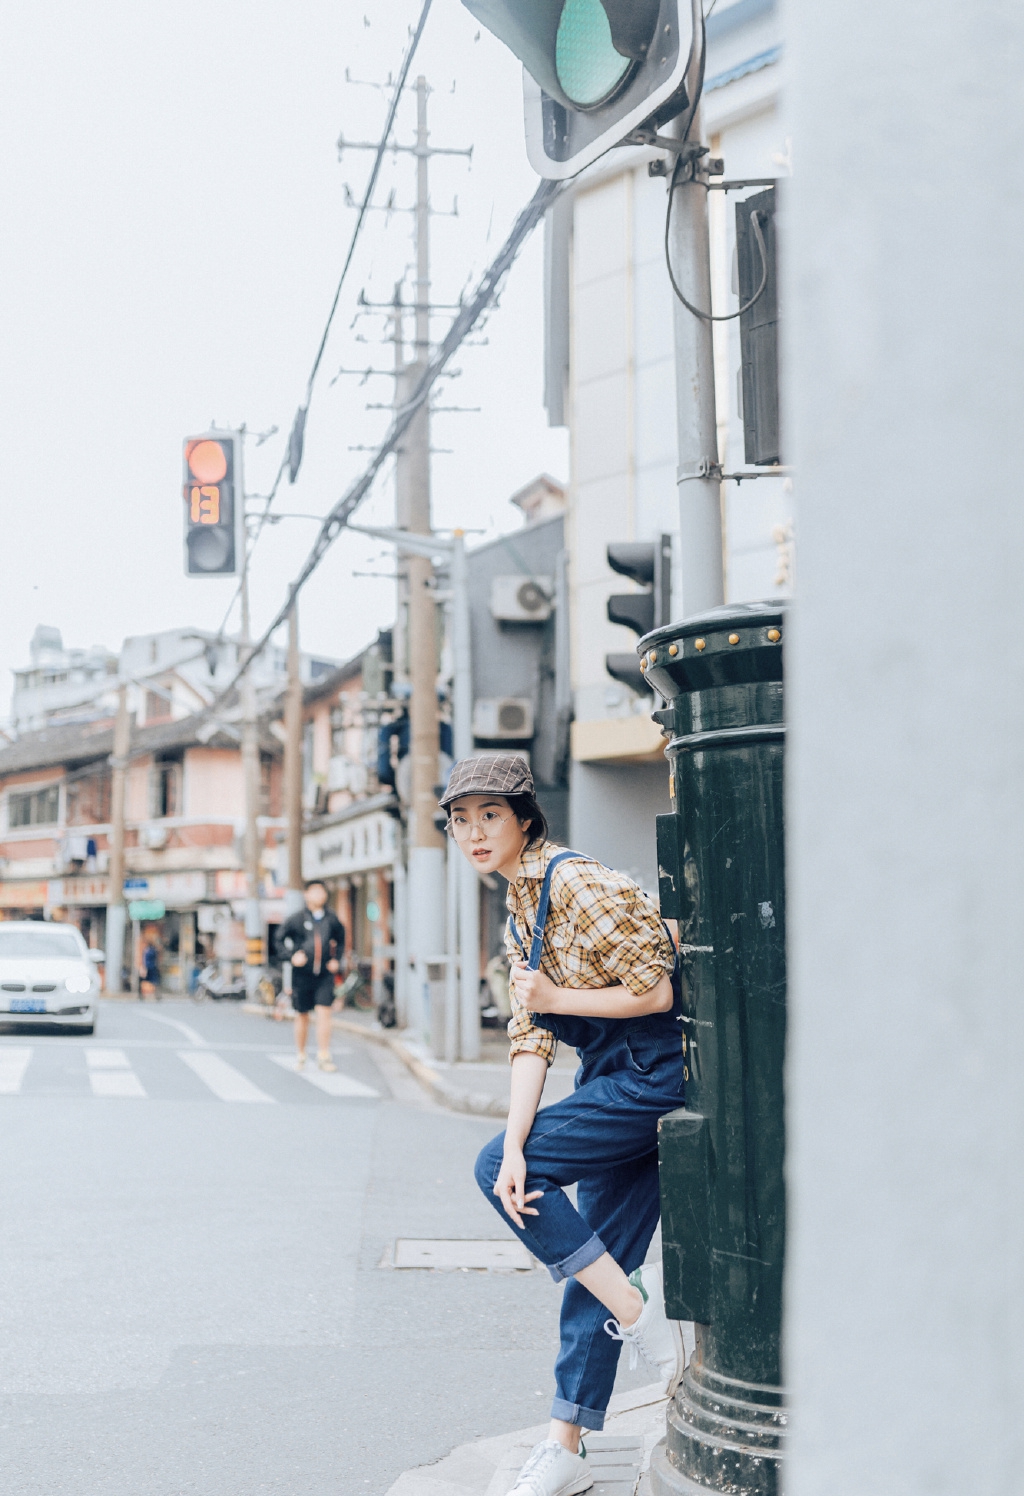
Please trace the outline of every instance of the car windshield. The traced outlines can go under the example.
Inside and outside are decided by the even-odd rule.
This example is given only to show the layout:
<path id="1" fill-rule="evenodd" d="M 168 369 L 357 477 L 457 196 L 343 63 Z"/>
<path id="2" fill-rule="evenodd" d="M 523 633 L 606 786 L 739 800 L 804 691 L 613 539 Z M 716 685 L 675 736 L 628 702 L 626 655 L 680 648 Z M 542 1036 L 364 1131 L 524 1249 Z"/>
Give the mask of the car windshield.
<path id="1" fill-rule="evenodd" d="M 48 930 L 42 926 L 38 930 L 4 929 L 0 924 L 0 958 L 30 959 L 34 958 L 81 959 L 82 952 L 74 934 L 70 931 Z"/>

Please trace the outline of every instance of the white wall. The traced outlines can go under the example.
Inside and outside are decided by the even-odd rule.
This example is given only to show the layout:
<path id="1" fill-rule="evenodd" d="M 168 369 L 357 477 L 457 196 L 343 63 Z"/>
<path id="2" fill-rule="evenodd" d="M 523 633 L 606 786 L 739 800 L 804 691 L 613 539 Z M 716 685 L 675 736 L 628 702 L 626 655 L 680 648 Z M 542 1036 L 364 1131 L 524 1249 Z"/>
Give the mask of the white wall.
<path id="1" fill-rule="evenodd" d="M 997 0 L 926 6 L 870 0 L 852 8 L 791 0 L 788 16 L 796 171 L 786 232 L 790 326 L 787 388 L 801 495 L 799 601 L 788 641 L 792 1029 L 788 1071 L 791 1205 L 784 1356 L 795 1409 L 788 1496 L 1017 1496 L 1024 1485 L 1024 657 L 1024 513 L 1014 476 L 1020 468 L 1024 310 L 1020 289 L 1024 215 L 1024 8 Z"/>

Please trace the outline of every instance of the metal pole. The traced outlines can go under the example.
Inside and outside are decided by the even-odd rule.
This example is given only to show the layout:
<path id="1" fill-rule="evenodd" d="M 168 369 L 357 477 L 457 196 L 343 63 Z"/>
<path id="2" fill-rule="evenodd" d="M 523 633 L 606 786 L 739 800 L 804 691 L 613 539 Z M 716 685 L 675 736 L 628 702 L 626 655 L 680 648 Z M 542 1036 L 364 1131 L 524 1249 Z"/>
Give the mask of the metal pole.
<path id="1" fill-rule="evenodd" d="M 140 922 L 132 919 L 131 926 L 131 952 L 130 957 L 131 979 L 131 992 L 137 1000 L 141 997 L 139 964 L 140 956 Z"/>
<path id="2" fill-rule="evenodd" d="M 410 708 L 409 905 L 409 960 L 417 968 L 409 1017 L 422 1036 L 430 1026 L 424 998 L 428 991 L 427 964 L 437 958 L 444 946 L 444 840 L 433 825 L 439 757 L 439 733 L 437 691 L 438 658 L 431 561 L 428 557 L 408 556 L 408 655 L 411 690 Z M 429 354 L 429 238 L 427 96 L 426 79 L 417 79 L 417 163 L 415 359 L 397 383 L 402 396 L 420 376 Z M 402 468 L 403 527 L 420 534 L 431 534 L 429 403 L 424 402 L 410 426 L 399 462 Z"/>
<path id="3" fill-rule="evenodd" d="M 284 792 L 286 821 L 287 885 L 285 896 L 286 914 L 291 915 L 303 906 L 302 840 L 302 787 L 303 709 L 297 610 L 297 599 L 293 598 L 288 621 L 288 673 L 285 706 Z"/>
<path id="4" fill-rule="evenodd" d="M 111 823 L 108 877 L 108 900 L 106 912 L 105 955 L 106 988 L 108 992 L 121 992 L 126 926 L 126 911 L 123 896 L 125 869 L 124 851 L 126 770 L 130 745 L 130 723 L 126 683 L 122 682 L 118 690 L 118 703 L 114 729 L 111 784 Z"/>
<path id="5" fill-rule="evenodd" d="M 450 842 L 449 855 L 456 861 L 459 908 L 458 934 L 460 991 L 459 1056 L 464 1061 L 479 1059 L 480 1051 L 479 982 L 479 881 L 473 868 Z M 452 705 L 454 755 L 457 760 L 470 755 L 473 749 L 472 714 L 473 699 L 471 626 L 467 562 L 463 532 L 456 530 L 451 555 L 453 684 Z"/>
<path id="6" fill-rule="evenodd" d="M 246 885 L 245 916 L 246 957 L 245 976 L 247 999 L 254 1002 L 262 973 L 263 955 L 263 935 L 260 902 L 260 851 L 258 825 L 260 793 L 260 767 L 255 686 L 249 657 L 251 637 L 248 579 L 248 554 L 246 545 L 241 578 L 241 631 L 240 650 L 246 657 L 246 668 L 240 682 L 242 717 L 242 739 L 241 750 L 245 803 L 245 824 L 243 857 Z M 244 485 L 239 475 L 238 492 L 244 496 Z"/>
<path id="7" fill-rule="evenodd" d="M 680 539 L 682 595 L 676 616 L 688 617 L 724 602 L 723 532 L 717 436 L 712 323 L 695 316 L 674 297 L 674 320 L 677 408 L 678 483 L 680 506 Z M 711 279 L 706 187 L 699 179 L 675 186 L 673 193 L 670 250 L 674 274 L 681 291 L 695 307 L 711 310 Z M 691 127 L 690 137 L 699 141 L 701 125 L 699 109 Z M 703 24 L 697 12 L 694 24 Z"/>

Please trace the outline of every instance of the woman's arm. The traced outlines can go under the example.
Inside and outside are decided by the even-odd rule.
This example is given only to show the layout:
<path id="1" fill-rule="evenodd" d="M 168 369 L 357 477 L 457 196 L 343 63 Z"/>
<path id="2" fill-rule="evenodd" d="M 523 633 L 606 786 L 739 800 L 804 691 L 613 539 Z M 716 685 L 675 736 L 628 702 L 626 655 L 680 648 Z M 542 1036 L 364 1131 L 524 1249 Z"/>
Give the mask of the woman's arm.
<path id="1" fill-rule="evenodd" d="M 629 1018 L 670 1011 L 673 1004 L 672 984 L 668 974 L 663 975 L 656 985 L 638 996 L 622 985 L 599 988 L 574 988 L 558 987 L 541 971 L 530 971 L 524 963 L 516 963 L 512 973 L 517 997 L 529 1012 L 572 1015 L 601 1018 Z"/>
<path id="2" fill-rule="evenodd" d="M 511 1065 L 511 1095 L 508 1120 L 505 1136 L 503 1163 L 493 1192 L 500 1200 L 506 1212 L 521 1228 L 523 1224 L 522 1215 L 538 1213 L 530 1205 L 542 1192 L 526 1193 L 526 1165 L 523 1150 L 533 1124 L 546 1079 L 548 1064 L 543 1056 L 528 1052 L 521 1052 L 513 1057 Z"/>

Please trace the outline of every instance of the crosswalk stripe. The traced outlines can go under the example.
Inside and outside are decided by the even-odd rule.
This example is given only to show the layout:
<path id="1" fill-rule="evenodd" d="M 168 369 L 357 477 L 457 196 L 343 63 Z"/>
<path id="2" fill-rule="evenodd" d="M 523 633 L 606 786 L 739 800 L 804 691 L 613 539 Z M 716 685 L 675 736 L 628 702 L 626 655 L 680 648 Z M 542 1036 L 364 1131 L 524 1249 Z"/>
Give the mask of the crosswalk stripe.
<path id="1" fill-rule="evenodd" d="M 0 1047 L 0 1095 L 14 1095 L 20 1092 L 25 1073 L 33 1055 L 32 1047 Z"/>
<path id="2" fill-rule="evenodd" d="M 85 1052 L 87 1065 L 90 1070 L 106 1070 L 127 1069 L 131 1068 L 130 1062 L 125 1052 L 119 1049 L 87 1048 Z"/>
<path id="3" fill-rule="evenodd" d="M 268 1058 L 290 1072 L 296 1074 L 315 1087 L 334 1097 L 362 1097 L 375 1098 L 379 1096 L 379 1092 L 371 1087 L 348 1076 L 340 1073 L 325 1073 L 315 1069 L 297 1070 L 295 1056 L 271 1054 Z"/>
<path id="4" fill-rule="evenodd" d="M 97 1069 L 90 1071 L 89 1077 L 93 1094 L 101 1097 L 146 1098 L 147 1094 L 137 1075 L 132 1070 L 112 1069 L 108 1070 Z"/>
<path id="5" fill-rule="evenodd" d="M 179 1051 L 179 1056 L 210 1089 L 222 1101 L 251 1103 L 256 1102 L 273 1103 L 274 1099 L 218 1055 L 210 1051 Z"/>

